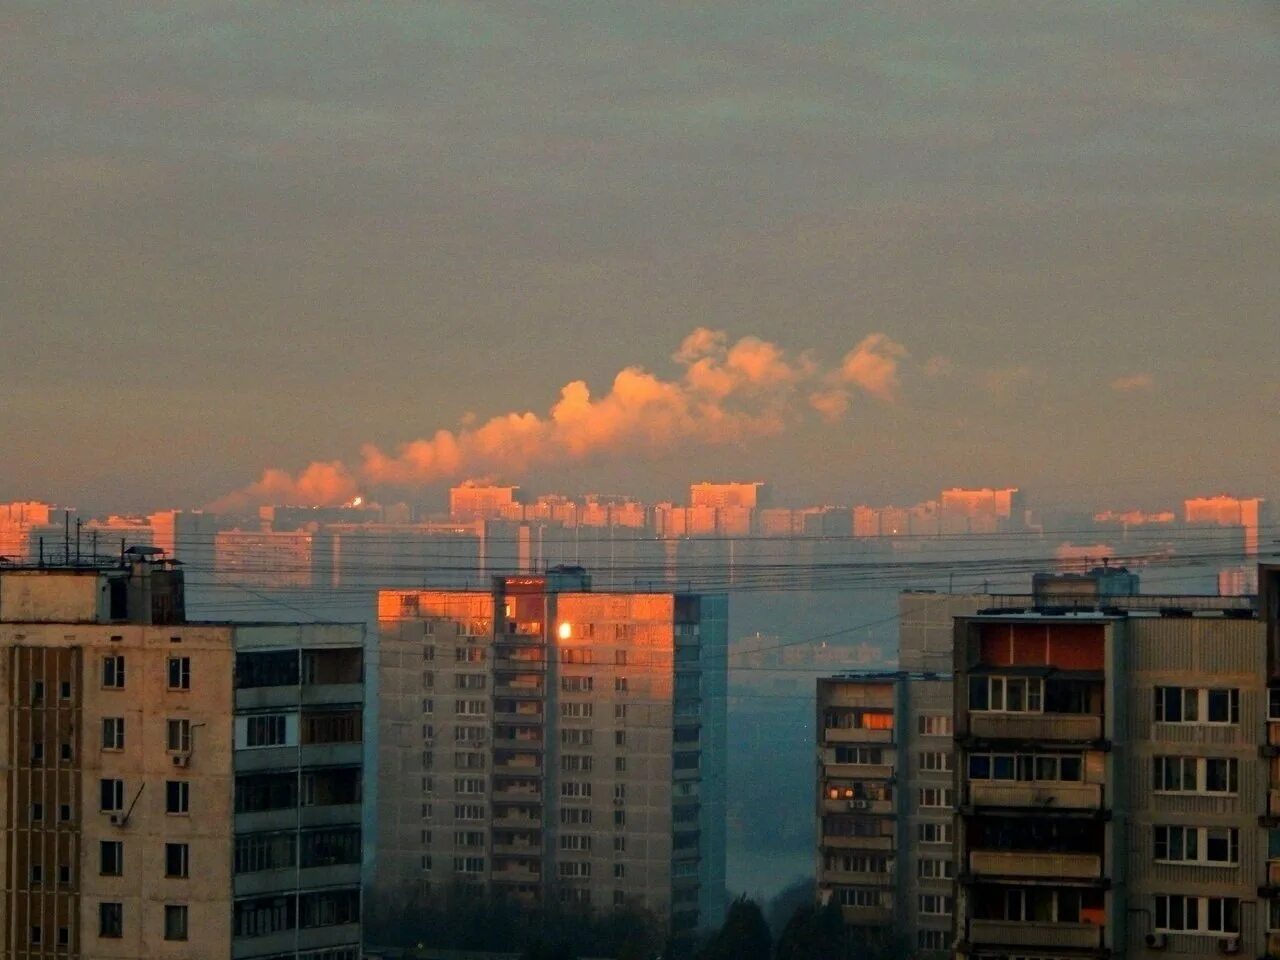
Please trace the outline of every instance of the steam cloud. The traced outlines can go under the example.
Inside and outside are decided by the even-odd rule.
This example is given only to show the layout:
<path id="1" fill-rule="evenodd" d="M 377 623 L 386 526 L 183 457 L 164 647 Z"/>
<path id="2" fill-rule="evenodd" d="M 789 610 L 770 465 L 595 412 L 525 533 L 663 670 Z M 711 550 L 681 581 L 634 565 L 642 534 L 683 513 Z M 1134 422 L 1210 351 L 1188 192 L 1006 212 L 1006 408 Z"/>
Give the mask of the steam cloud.
<path id="1" fill-rule="evenodd" d="M 411 488 L 482 472 L 513 474 L 538 464 L 647 451 L 663 451 L 688 443 L 723 445 L 778 434 L 810 409 L 831 423 L 845 416 L 859 392 L 884 403 L 896 400 L 900 386 L 899 367 L 908 351 L 883 333 L 869 334 L 835 368 L 826 368 L 807 352 L 791 356 L 777 344 L 748 335 L 730 344 L 726 332 L 699 327 L 689 334 L 671 358 L 684 370 L 678 378 L 666 380 L 634 365 L 618 372 L 607 394 L 594 398 L 584 380 L 570 381 L 545 416 L 530 411 L 504 413 L 476 426 L 437 430 L 433 436 L 404 443 L 390 453 L 370 444 L 363 447 L 358 465 L 332 461 L 314 462 L 295 475 L 272 467 L 257 481 L 210 504 L 211 511 L 236 512 L 260 504 L 332 505 L 350 501 L 364 486 Z"/>

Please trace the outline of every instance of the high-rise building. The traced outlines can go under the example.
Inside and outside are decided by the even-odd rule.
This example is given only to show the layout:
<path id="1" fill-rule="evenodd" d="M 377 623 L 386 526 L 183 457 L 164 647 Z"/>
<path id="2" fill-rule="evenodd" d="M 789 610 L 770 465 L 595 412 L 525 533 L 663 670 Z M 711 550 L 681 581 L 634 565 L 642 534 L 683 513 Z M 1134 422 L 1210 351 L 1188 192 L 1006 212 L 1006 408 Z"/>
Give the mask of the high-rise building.
<path id="1" fill-rule="evenodd" d="M 181 568 L 139 550 L 120 566 L 0 568 L 0 703 L 0 819 L 5 825 L 0 868 L 6 879 L 0 933 L 5 957 L 357 959 L 361 947 L 362 625 L 193 623 L 186 620 Z"/>
<path id="2" fill-rule="evenodd" d="M 957 815 L 955 825 L 956 860 L 955 949 L 961 958 L 1114 956 L 1118 957 L 1275 955 L 1279 889 L 1273 885 L 1276 765 L 1270 721 L 1280 703 L 1274 644 L 1277 630 L 1244 601 L 1207 597 L 1108 598 L 1095 606 L 986 610 L 955 620 L 954 666 Z M 1280 573 L 1271 570 L 1268 587 L 1280 586 Z"/>
<path id="3" fill-rule="evenodd" d="M 954 794 L 951 667 L 954 618 L 1003 601 L 994 595 L 901 594 L 899 670 L 849 673 L 817 681 L 818 775 L 818 889 L 821 900 L 839 902 L 847 924 L 886 944 L 899 943 L 923 960 L 939 960 L 949 956 L 955 863 L 952 851 Z"/>
<path id="4" fill-rule="evenodd" d="M 950 534 L 980 534 L 1022 529 L 1024 520 L 1023 496 L 1017 488 L 981 489 L 950 488 L 942 491 L 940 511 L 942 532 Z"/>
<path id="5" fill-rule="evenodd" d="M 1264 511 L 1265 501 L 1260 498 L 1238 498 L 1226 495 L 1218 495 L 1209 497 L 1190 498 L 1184 501 L 1184 519 L 1187 524 L 1195 525 L 1240 527 L 1243 535 L 1243 553 L 1249 557 L 1255 557 L 1258 553 L 1260 527 L 1264 525 L 1265 517 Z"/>
<path id="6" fill-rule="evenodd" d="M 455 521 L 483 520 L 504 518 L 518 520 L 523 519 L 518 493 L 520 487 L 472 483 L 468 482 L 450 489 L 450 518 Z"/>
<path id="7" fill-rule="evenodd" d="M 768 486 L 762 482 L 735 482 L 723 483 L 701 482 L 690 485 L 690 505 L 694 507 L 709 507 L 718 508 L 741 507 L 756 510 L 770 505 Z"/>
<path id="8" fill-rule="evenodd" d="M 379 593 L 377 849 L 377 886 L 390 897 L 428 897 L 461 880 L 532 903 L 575 902 L 602 909 L 638 905 L 668 919 L 677 933 L 720 921 L 724 892 L 727 608 L 724 596 L 660 593 L 595 592 L 581 567 L 556 567 L 544 575 L 496 577 L 490 590 L 384 590 Z"/>

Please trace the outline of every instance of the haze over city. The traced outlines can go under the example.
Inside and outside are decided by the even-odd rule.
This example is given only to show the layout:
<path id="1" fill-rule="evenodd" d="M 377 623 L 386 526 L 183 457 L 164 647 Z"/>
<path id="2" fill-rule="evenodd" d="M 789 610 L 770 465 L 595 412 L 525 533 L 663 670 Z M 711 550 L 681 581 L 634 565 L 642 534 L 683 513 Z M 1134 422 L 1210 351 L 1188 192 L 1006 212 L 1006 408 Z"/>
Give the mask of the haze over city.
<path id="1" fill-rule="evenodd" d="M 0 1 L 0 843 L 0 955 L 243 960 L 1144 960 L 1235 954 L 1280 960 L 1280 372 L 1273 353 L 1280 317 L 1280 4 L 1273 0 L 567 2 L 103 1 L 85 5 Z"/>

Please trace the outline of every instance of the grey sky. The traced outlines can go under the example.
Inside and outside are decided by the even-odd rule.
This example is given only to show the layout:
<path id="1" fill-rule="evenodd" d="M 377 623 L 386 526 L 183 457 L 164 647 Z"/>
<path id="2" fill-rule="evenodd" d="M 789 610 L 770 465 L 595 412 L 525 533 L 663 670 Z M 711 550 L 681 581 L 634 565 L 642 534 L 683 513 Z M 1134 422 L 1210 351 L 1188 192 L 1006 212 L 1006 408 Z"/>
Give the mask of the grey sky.
<path id="1" fill-rule="evenodd" d="M 670 355 L 696 326 L 761 337 L 832 364 L 873 331 L 905 346 L 896 401 L 859 395 L 840 424 L 798 413 L 784 434 L 717 447 L 688 441 L 656 457 L 603 454 L 509 478 L 542 488 L 672 494 L 687 480 L 728 473 L 775 481 L 786 500 L 915 499 L 949 483 L 1019 483 L 1040 497 L 1147 503 L 1192 487 L 1278 494 L 1280 373 L 1273 344 L 1280 324 L 1280 9 L 1275 2 L 736 2 L 24 3 L 0 0 L 0 452 L 0 497 L 45 496 L 86 506 L 202 503 L 278 466 L 294 471 L 317 459 L 358 463 L 361 444 L 395 445 L 512 410 L 545 414 L 567 381 L 583 378 L 599 396 L 628 364 L 676 378 Z"/>

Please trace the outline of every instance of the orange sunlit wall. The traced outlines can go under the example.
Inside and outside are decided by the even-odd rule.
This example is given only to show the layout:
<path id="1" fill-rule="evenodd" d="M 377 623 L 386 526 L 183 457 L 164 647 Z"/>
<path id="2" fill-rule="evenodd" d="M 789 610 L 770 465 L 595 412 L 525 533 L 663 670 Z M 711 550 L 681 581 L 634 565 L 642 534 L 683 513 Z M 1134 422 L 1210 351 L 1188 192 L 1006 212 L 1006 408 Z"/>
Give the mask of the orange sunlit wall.
<path id="1" fill-rule="evenodd" d="M 992 666 L 1018 666 L 1049 665 L 1072 670 L 1104 670 L 1105 626 L 1099 623 L 1085 624 L 1066 624 L 1058 622 L 1042 623 L 994 623 L 980 625 L 980 663 Z"/>

